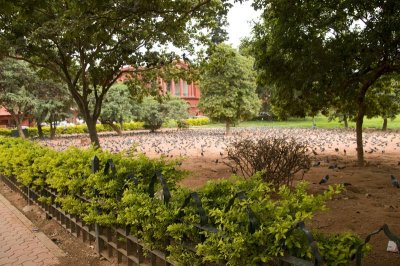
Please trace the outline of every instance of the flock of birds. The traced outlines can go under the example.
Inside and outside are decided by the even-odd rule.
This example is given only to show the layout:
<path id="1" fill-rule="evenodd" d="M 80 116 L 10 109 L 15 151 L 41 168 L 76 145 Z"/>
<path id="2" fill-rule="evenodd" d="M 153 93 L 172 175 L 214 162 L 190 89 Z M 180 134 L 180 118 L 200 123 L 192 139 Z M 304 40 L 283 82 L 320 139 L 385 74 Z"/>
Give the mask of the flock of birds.
<path id="1" fill-rule="evenodd" d="M 128 132 L 122 136 L 111 134 L 100 136 L 101 147 L 114 153 L 121 152 L 129 153 L 140 152 L 150 157 L 167 157 L 171 158 L 182 157 L 202 157 L 215 163 L 221 162 L 227 147 L 233 142 L 240 139 L 281 138 L 293 139 L 308 146 L 310 151 L 317 157 L 322 158 L 323 156 L 331 169 L 342 169 L 346 166 L 338 165 L 332 155 L 341 156 L 356 156 L 356 138 L 354 130 L 332 129 L 309 129 L 287 128 L 234 128 L 230 136 L 226 136 L 223 129 L 198 129 L 176 130 L 164 130 L 154 133 L 143 131 Z M 363 135 L 364 149 L 366 156 L 375 155 L 383 155 L 387 152 L 393 153 L 400 149 L 400 134 L 392 131 L 383 132 L 379 131 L 365 131 Z M 89 147 L 87 136 L 82 136 L 60 137 L 54 140 L 41 140 L 41 145 L 52 147 L 58 150 L 64 150 L 71 146 L 82 147 Z M 393 186 L 399 188 L 399 181 L 393 174 L 391 178 Z M 328 182 L 330 176 L 326 175 L 319 183 L 323 184 Z M 320 165 L 321 161 L 314 161 L 314 168 Z"/>

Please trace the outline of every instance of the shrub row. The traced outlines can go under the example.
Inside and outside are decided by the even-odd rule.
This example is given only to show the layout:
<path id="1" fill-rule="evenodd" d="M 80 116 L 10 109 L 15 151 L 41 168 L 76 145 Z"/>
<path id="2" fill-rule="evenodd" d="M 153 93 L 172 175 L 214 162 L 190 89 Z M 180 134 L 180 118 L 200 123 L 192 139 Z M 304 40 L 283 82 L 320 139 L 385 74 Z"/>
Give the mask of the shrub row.
<path id="1" fill-rule="evenodd" d="M 87 133 L 87 125 L 77 125 L 75 126 L 67 126 L 69 127 L 58 126 L 56 129 L 56 135 L 67 134 L 80 134 Z M 196 119 L 187 119 L 181 120 L 186 122 L 190 126 L 196 126 L 209 124 L 210 120 L 207 118 L 198 118 Z M 127 123 L 123 123 L 124 130 L 136 130 L 145 128 L 143 122 L 129 122 Z M 114 130 L 110 126 L 101 124 L 97 124 L 96 127 L 98 132 L 108 132 Z M 163 127 L 169 128 L 178 126 L 177 121 L 173 120 L 169 120 L 163 124 Z M 38 136 L 38 131 L 36 127 L 29 127 L 28 130 L 29 136 L 34 137 Z M 0 136 L 11 136 L 11 129 L 5 128 L 0 128 Z M 45 136 L 50 136 L 50 127 L 45 125 L 42 129 Z"/>
<path id="2" fill-rule="evenodd" d="M 85 125 L 77 125 L 75 126 L 70 126 L 66 127 L 62 126 L 58 126 L 56 129 L 56 134 L 60 135 L 63 134 L 80 134 L 87 133 L 87 126 Z M 132 130 L 143 129 L 143 122 L 131 122 L 127 123 L 123 123 L 124 130 Z M 97 124 L 96 127 L 98 132 L 106 132 L 113 131 L 113 130 L 109 125 Z M 38 136 L 38 131 L 36 127 L 29 127 L 28 130 L 29 136 L 34 137 Z M 0 129 L 0 136 L 11 136 L 11 129 L 1 128 Z M 43 126 L 42 128 L 44 136 L 49 136 L 50 134 L 50 127 L 48 126 Z"/>
<path id="3" fill-rule="evenodd" d="M 191 118 L 184 120 L 191 126 L 195 126 L 206 125 L 210 123 L 210 119 L 206 117 L 202 117 L 204 118 Z"/>
<path id="4" fill-rule="evenodd" d="M 169 258 L 180 265 L 197 265 L 204 263 L 238 265 L 260 265 L 288 252 L 302 258 L 311 258 L 311 250 L 304 233 L 292 227 L 300 221 L 311 219 L 316 211 L 325 210 L 325 202 L 341 191 L 341 186 L 331 187 L 322 194 L 312 195 L 306 192 L 307 185 L 302 183 L 293 189 L 283 186 L 278 189 L 262 181 L 262 177 L 256 175 L 247 180 L 234 177 L 228 180 L 207 183 L 204 187 L 196 191 L 199 196 L 202 210 L 192 202 L 187 201 L 189 196 L 196 198 L 192 191 L 178 187 L 177 183 L 186 173 L 175 169 L 177 161 L 151 160 L 140 154 L 121 155 L 91 149 L 83 150 L 71 148 L 63 152 L 57 152 L 25 140 L 0 137 L 0 175 L 15 176 L 19 182 L 39 191 L 43 185 L 57 191 L 58 196 L 56 200 L 66 212 L 80 216 L 85 222 L 106 225 L 130 226 L 131 234 L 140 238 L 150 249 L 158 249 L 169 254 Z M 348 263 L 362 241 L 356 236 L 349 233 L 330 236 L 314 233 L 324 259 L 328 265 L 340 265 Z M 171 197 L 158 185 L 155 189 L 156 193 L 151 193 L 149 186 L 152 178 L 159 169 L 164 177 Z M 95 154 L 100 160 L 100 169 L 104 168 L 106 162 L 110 159 L 114 162 L 116 171 L 91 172 L 91 160 Z M 239 194 L 243 196 L 231 201 Z M 186 243 L 190 244 L 194 249 L 188 248 Z M 51 199 L 41 198 L 45 202 Z M 82 200 L 83 196 L 90 201 Z M 188 204 L 183 207 L 185 200 Z"/>

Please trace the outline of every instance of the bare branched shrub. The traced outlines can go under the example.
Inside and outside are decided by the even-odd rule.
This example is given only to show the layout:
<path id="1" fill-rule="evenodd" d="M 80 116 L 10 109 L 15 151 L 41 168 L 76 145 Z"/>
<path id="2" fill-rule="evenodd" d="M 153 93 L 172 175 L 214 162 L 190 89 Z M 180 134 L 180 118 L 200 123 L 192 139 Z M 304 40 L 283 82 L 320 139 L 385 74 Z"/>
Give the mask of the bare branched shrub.
<path id="1" fill-rule="evenodd" d="M 291 185 L 295 174 L 302 170 L 306 171 L 310 168 L 311 162 L 310 157 L 307 151 L 307 145 L 296 142 L 294 139 L 272 138 L 262 138 L 264 139 L 254 140 L 248 139 L 235 141 L 231 145 L 227 147 L 227 156 L 228 162 L 226 162 L 233 172 L 241 173 L 245 178 L 253 175 L 259 171 L 263 171 L 262 176 L 266 182 L 272 182 L 276 187 L 284 184 Z"/>

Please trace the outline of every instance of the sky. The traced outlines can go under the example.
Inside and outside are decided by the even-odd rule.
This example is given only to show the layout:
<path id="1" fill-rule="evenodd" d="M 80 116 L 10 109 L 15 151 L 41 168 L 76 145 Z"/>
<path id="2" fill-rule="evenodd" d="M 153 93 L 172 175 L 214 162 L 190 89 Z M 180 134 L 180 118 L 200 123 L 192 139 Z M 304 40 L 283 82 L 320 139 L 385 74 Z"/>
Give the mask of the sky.
<path id="1" fill-rule="evenodd" d="M 257 20 L 259 16 L 260 12 L 256 12 L 251 6 L 252 1 L 247 1 L 242 4 L 238 3 L 234 3 L 234 6 L 230 10 L 228 14 L 228 19 L 229 25 L 227 29 L 229 37 L 228 43 L 232 44 L 234 48 L 238 48 L 240 43 L 240 39 L 247 36 L 250 36 L 251 32 L 251 21 Z"/>

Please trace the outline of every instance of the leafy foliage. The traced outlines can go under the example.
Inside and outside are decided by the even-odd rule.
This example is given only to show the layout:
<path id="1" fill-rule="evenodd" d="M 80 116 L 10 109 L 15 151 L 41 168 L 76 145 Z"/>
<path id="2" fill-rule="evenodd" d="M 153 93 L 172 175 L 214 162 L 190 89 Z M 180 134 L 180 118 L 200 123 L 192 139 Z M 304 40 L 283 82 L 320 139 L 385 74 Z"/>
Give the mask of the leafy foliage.
<path id="1" fill-rule="evenodd" d="M 87 132 L 87 125 L 74 125 L 76 126 L 60 127 L 56 127 L 56 135 L 69 134 L 83 134 Z M 187 119 L 179 120 L 184 122 L 191 126 L 195 126 L 206 125 L 210 123 L 210 120 L 207 118 L 191 118 Z M 136 130 L 144 128 L 144 122 L 125 122 L 122 127 L 126 130 Z M 108 125 L 96 124 L 97 132 L 108 132 L 114 130 Z M 11 129 L 0 128 L 0 136 L 11 136 Z M 28 128 L 29 136 L 34 137 L 39 136 L 37 128 Z M 50 136 L 50 126 L 43 126 L 42 129 L 43 136 Z"/>
<path id="2" fill-rule="evenodd" d="M 208 118 L 190 118 L 185 120 L 189 125 L 194 126 L 206 125 L 210 123 L 210 119 Z"/>
<path id="3" fill-rule="evenodd" d="M 203 66 L 200 83 L 201 87 L 202 97 L 200 98 L 199 107 L 204 113 L 212 119 L 223 121 L 226 125 L 228 135 L 230 126 L 244 119 L 253 117 L 259 111 L 260 103 L 256 93 L 255 73 L 253 70 L 253 58 L 242 56 L 236 50 L 225 44 L 219 44 L 212 52 L 210 56 Z"/>
<path id="4" fill-rule="evenodd" d="M 253 47 L 253 55 L 256 59 L 256 66 L 259 74 L 259 81 L 273 89 L 274 104 L 279 105 L 281 111 L 287 110 L 292 113 L 300 112 L 315 111 L 345 103 L 346 110 L 350 105 L 352 110 L 356 110 L 356 127 L 358 159 L 359 165 L 364 165 L 364 159 L 362 133 L 362 125 L 369 106 L 366 100 L 367 93 L 381 77 L 391 74 L 399 74 L 400 58 L 398 51 L 400 16 L 400 2 L 395 0 L 383 1 L 374 0 L 366 2 L 329 0 L 325 1 L 311 0 L 290 2 L 277 0 L 268 1 L 256 0 L 253 5 L 262 11 L 261 20 L 254 28 Z M 345 114 L 344 109 L 339 112 Z"/>
<path id="5" fill-rule="evenodd" d="M 210 182 L 197 191 L 199 202 L 193 201 L 182 204 L 191 192 L 176 185 L 185 173 L 175 169 L 176 161 L 151 160 L 139 153 L 132 158 L 119 154 L 112 154 L 93 149 L 81 150 L 73 148 L 60 153 L 24 140 L 0 137 L 0 174 L 9 176 L 14 175 L 18 181 L 36 190 L 46 186 L 58 192 L 55 201 L 59 203 L 64 211 L 76 215 L 88 223 L 98 223 L 104 225 L 128 226 L 132 234 L 138 237 L 149 248 L 155 248 L 164 252 L 168 250 L 170 259 L 181 265 L 195 265 L 205 263 L 220 263 L 232 265 L 258 265 L 263 262 L 269 262 L 287 252 L 303 258 L 311 258 L 310 246 L 301 231 L 295 228 L 297 222 L 311 219 L 315 212 L 326 208 L 324 203 L 342 190 L 341 186 L 330 187 L 325 192 L 315 195 L 306 193 L 307 183 L 301 183 L 294 189 L 285 186 L 276 189 L 270 184 L 263 181 L 259 174 L 248 180 L 236 177 L 216 182 Z M 356 236 L 348 233 L 331 237 L 314 233 L 315 238 L 321 246 L 321 254 L 326 261 L 332 261 L 336 255 L 344 263 L 349 262 L 356 246 L 362 241 Z M 171 198 L 167 204 L 160 186 L 156 186 L 154 191 L 160 191 L 152 195 L 149 186 L 156 171 L 161 171 L 169 188 Z M 89 164 L 95 154 L 100 160 L 100 171 L 93 173 Z M 115 172 L 102 170 L 110 158 L 115 164 Z M 42 198 L 43 202 L 53 202 L 51 198 Z M 243 197 L 234 199 L 241 192 Z M 337 249 L 332 245 L 339 245 Z"/>
<path id="6" fill-rule="evenodd" d="M 111 87 L 109 92 L 105 98 L 102 108 L 100 116 L 100 120 L 103 124 L 107 124 L 113 127 L 115 122 L 120 124 L 119 130 L 123 130 L 123 122 L 128 122 L 137 118 L 133 115 L 133 111 L 135 103 L 130 96 L 130 92 L 127 86 L 123 84 L 118 84 Z M 117 130 L 118 134 L 121 132 Z"/>
<path id="7" fill-rule="evenodd" d="M 153 132 L 162 127 L 163 123 L 170 119 L 182 119 L 188 117 L 187 104 L 186 102 L 180 99 L 175 97 L 168 99 L 166 99 L 162 102 L 157 101 L 154 97 L 145 97 L 142 102 L 138 104 L 137 114 L 138 118 L 144 122 L 144 127 L 151 130 Z"/>
<path id="8" fill-rule="evenodd" d="M 58 192 L 57 202 L 61 204 L 62 208 L 70 213 L 78 215 L 87 222 L 96 222 L 109 225 L 116 223 L 119 206 L 125 186 L 132 186 L 133 180 L 128 176 L 134 176 L 138 181 L 140 187 L 147 187 L 151 178 L 157 171 L 161 171 L 171 191 L 176 188 L 176 182 L 184 176 L 185 172 L 174 169 L 178 161 L 152 160 L 141 154 L 134 155 L 133 159 L 120 154 L 113 154 L 93 149 L 82 150 L 75 148 L 71 148 L 63 152 L 59 152 L 28 142 L 15 139 L 1 139 L 0 164 L 0 173 L 9 176 L 13 175 L 23 184 L 39 190 L 41 186 L 46 186 Z M 92 173 L 90 164 L 95 154 L 100 160 L 100 168 L 104 169 L 105 163 L 111 159 L 114 163 L 117 170 L 116 174 L 101 172 Z M 100 214 L 95 209 L 103 210 Z"/>
<path id="9" fill-rule="evenodd" d="M 250 139 L 238 140 L 232 143 L 227 149 L 228 155 L 227 154 L 228 164 L 234 172 L 240 171 L 246 178 L 252 176 L 257 172 L 262 171 L 261 175 L 264 181 L 271 182 L 274 186 L 278 187 L 284 184 L 287 185 L 291 185 L 295 174 L 300 171 L 305 171 L 309 170 L 311 163 L 310 157 L 307 151 L 307 146 L 297 142 L 293 139 L 289 140 L 281 138 L 264 138 L 262 139 L 254 140 Z"/>
<path id="10" fill-rule="evenodd" d="M 21 126 L 23 121 L 28 118 L 28 116 L 32 114 L 35 106 L 35 98 L 32 91 L 36 89 L 37 78 L 33 70 L 29 68 L 28 63 L 20 62 L 10 59 L 4 59 L 0 61 L 0 105 L 6 108 L 11 115 L 19 131 L 21 137 L 23 137 L 22 128 Z"/>
<path id="11" fill-rule="evenodd" d="M 34 2 L 27 0 L 8 3 L 0 19 L 1 32 L 0 39 L 1 54 L 27 61 L 39 67 L 45 68 L 65 82 L 71 95 L 85 119 L 92 142 L 99 148 L 99 142 L 95 125 L 100 115 L 103 101 L 108 92 L 120 75 L 122 66 L 130 63 L 135 69 L 129 72 L 140 73 L 154 68 L 158 68 L 165 64 L 161 58 L 167 58 L 168 63 L 178 58 L 175 53 L 165 51 L 169 45 L 192 51 L 194 43 L 208 44 L 210 40 L 206 32 L 216 26 L 216 17 L 224 12 L 230 5 L 227 1 L 200 1 L 196 0 L 178 1 L 173 0 L 159 1 L 139 1 L 135 0 L 117 1 L 109 0 L 105 1 L 89 0 L 83 2 L 79 0 Z"/>

